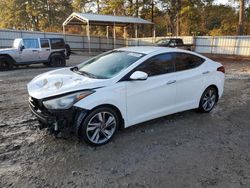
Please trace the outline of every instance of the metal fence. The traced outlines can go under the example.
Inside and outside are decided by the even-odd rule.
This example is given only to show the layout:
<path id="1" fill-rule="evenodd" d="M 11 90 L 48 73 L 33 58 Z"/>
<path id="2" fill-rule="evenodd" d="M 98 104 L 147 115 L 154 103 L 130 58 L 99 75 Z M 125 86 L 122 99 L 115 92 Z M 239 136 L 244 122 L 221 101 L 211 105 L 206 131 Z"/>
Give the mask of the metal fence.
<path id="1" fill-rule="evenodd" d="M 11 47 L 14 39 L 17 38 L 64 38 L 66 43 L 69 44 L 72 49 L 79 50 L 86 50 L 86 52 L 89 48 L 93 51 L 106 51 L 115 48 L 123 47 L 127 45 L 127 40 L 122 39 L 118 38 L 116 38 L 115 42 L 113 38 L 99 37 L 91 37 L 90 40 L 90 44 L 87 36 L 82 36 L 78 35 L 68 34 L 65 35 L 61 33 L 40 32 L 32 31 L 8 30 L 0 30 L 0 48 L 6 48 Z"/>
<path id="2" fill-rule="evenodd" d="M 153 45 L 157 40 L 168 37 L 144 38 L 133 39 L 135 38 L 124 39 L 118 38 L 114 41 L 114 38 L 98 37 L 91 37 L 89 42 L 87 36 L 74 35 L 70 34 L 63 35 L 62 33 L 56 33 L 40 32 L 30 31 L 8 30 L 0 30 L 0 48 L 12 47 L 12 43 L 15 38 L 30 38 L 34 37 L 47 38 L 65 38 L 66 43 L 70 45 L 72 49 L 88 51 L 90 46 L 91 51 L 106 51 L 111 49 L 116 48 L 127 46 Z M 181 36 L 185 44 L 194 44 L 196 52 L 200 53 L 221 54 L 231 55 L 250 56 L 250 36 L 215 36 L 217 37 L 209 36 L 195 36 L 197 37 L 189 36 Z"/>
<path id="3" fill-rule="evenodd" d="M 183 38 L 184 43 L 189 44 L 193 44 L 195 47 L 195 51 L 199 53 L 220 54 L 230 55 L 245 56 L 250 56 L 250 36 L 195 36 L 197 37 L 189 36 L 182 36 L 177 38 Z M 167 37 L 157 37 L 156 39 L 152 38 L 129 39 L 129 45 L 152 45 L 158 40 L 164 38 L 169 38 Z"/>

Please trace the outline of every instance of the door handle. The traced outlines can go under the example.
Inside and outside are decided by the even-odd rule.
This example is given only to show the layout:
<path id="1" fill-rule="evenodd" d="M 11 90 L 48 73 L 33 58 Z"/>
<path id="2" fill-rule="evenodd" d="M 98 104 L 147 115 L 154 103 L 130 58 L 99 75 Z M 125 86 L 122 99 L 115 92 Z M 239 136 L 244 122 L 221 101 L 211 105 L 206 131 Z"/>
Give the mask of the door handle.
<path id="1" fill-rule="evenodd" d="M 206 74 L 210 73 L 210 71 L 206 71 L 201 74 Z"/>
<path id="2" fill-rule="evenodd" d="M 176 80 L 171 80 L 166 83 L 168 85 L 176 83 Z"/>
<path id="3" fill-rule="evenodd" d="M 32 50 L 32 52 L 38 52 L 38 50 Z"/>
<path id="4" fill-rule="evenodd" d="M 46 51 L 50 51 L 50 49 L 46 49 Z"/>

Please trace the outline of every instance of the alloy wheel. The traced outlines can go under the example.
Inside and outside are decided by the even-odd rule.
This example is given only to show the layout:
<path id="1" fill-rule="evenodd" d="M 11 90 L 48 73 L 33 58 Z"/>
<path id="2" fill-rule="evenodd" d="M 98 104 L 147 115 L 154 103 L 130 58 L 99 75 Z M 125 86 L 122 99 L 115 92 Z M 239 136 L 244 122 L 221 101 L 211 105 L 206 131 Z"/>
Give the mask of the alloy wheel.
<path id="1" fill-rule="evenodd" d="M 210 89 L 208 89 L 205 94 L 202 100 L 202 106 L 204 110 L 208 112 L 209 111 L 213 108 L 216 102 L 216 96 L 217 98 L 216 91 L 212 88 Z"/>
<path id="2" fill-rule="evenodd" d="M 102 111 L 93 115 L 93 116 L 89 121 L 87 125 L 86 133 L 88 138 L 92 143 L 97 144 L 101 144 L 108 141 L 113 135 L 116 129 L 117 124 L 115 116 L 112 113 L 104 111 Z"/>

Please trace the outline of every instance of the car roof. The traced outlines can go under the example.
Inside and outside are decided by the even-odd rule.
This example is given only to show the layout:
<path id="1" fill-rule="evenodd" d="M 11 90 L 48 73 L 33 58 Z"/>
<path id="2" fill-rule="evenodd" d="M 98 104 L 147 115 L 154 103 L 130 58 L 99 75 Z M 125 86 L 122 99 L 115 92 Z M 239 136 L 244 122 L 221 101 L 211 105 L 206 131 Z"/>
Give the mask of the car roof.
<path id="1" fill-rule="evenodd" d="M 165 47 L 153 46 L 135 46 L 133 47 L 126 47 L 120 48 L 117 50 L 126 51 L 140 53 L 145 54 L 149 54 L 155 52 L 163 53 L 166 52 L 188 52 L 185 50 L 174 48 Z"/>

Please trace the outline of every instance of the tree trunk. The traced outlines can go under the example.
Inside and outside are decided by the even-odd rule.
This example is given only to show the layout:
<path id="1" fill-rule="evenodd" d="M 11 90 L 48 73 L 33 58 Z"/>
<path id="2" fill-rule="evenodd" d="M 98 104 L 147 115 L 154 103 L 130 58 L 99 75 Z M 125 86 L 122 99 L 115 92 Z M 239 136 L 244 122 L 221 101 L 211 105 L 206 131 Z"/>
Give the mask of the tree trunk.
<path id="1" fill-rule="evenodd" d="M 243 35 L 244 33 L 244 11 L 245 9 L 244 0 L 240 0 L 239 4 L 240 3 L 239 19 L 239 24 L 238 33 L 239 35 Z"/>
<path id="2" fill-rule="evenodd" d="M 180 36 L 180 18 L 181 4 L 180 0 L 177 0 L 176 3 L 177 10 L 176 19 L 176 35 L 179 36 Z"/>

